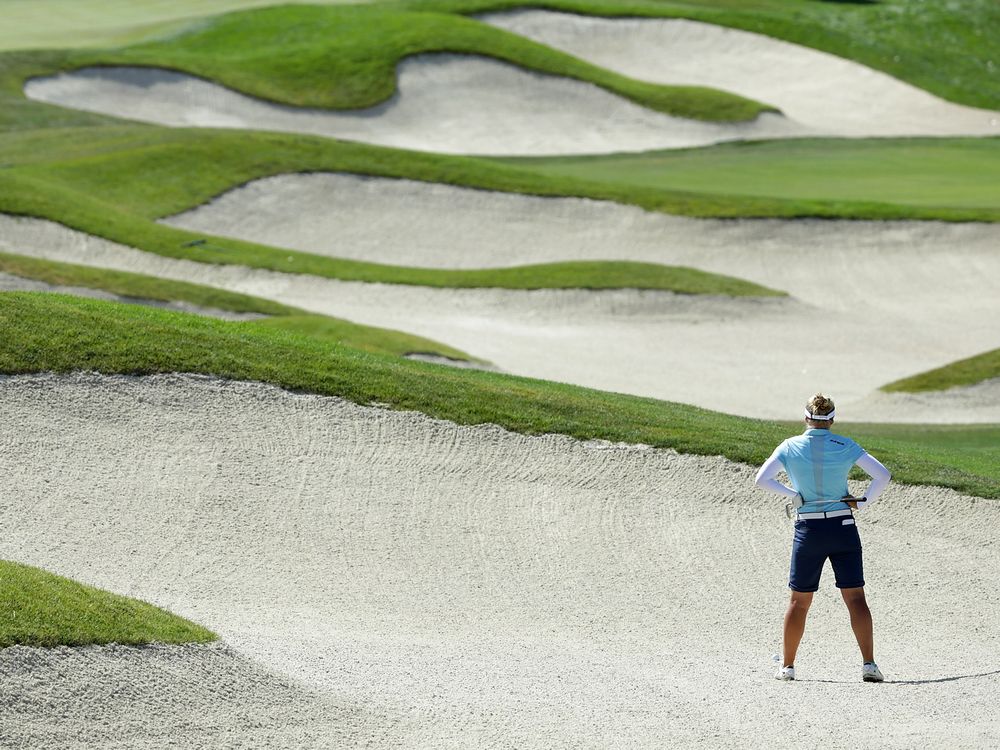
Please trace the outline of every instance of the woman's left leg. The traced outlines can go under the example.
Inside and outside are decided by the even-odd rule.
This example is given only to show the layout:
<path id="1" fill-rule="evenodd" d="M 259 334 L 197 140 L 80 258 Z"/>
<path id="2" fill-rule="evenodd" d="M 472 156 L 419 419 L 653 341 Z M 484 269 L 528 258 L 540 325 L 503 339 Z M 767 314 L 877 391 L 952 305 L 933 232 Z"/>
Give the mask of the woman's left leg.
<path id="1" fill-rule="evenodd" d="M 873 649 L 873 629 L 871 613 L 866 601 L 864 587 L 853 588 L 842 588 L 841 592 L 850 614 L 851 625 L 863 657 L 863 662 L 874 662 Z"/>

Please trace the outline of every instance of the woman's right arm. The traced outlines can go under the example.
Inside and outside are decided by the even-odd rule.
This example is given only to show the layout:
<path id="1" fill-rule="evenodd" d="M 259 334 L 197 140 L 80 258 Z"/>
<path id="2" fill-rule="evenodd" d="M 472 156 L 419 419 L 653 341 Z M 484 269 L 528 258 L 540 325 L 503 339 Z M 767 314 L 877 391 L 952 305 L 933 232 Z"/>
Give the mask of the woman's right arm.
<path id="1" fill-rule="evenodd" d="M 776 451 L 761 467 L 756 476 L 755 483 L 757 486 L 795 500 L 797 505 L 801 505 L 799 493 L 793 489 L 785 485 L 777 480 L 777 476 L 783 467 Z"/>

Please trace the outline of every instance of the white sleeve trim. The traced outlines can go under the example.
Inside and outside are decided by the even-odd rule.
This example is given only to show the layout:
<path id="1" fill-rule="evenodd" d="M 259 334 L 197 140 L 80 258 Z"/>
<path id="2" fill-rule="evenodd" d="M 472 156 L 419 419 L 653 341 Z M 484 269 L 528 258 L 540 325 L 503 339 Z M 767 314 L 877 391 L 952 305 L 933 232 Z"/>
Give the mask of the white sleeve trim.
<path id="1" fill-rule="evenodd" d="M 856 465 L 870 475 L 872 479 L 865 494 L 867 501 L 858 503 L 858 510 L 870 507 L 887 486 L 891 477 L 890 473 L 886 467 L 868 453 L 864 453 L 856 460 Z"/>
<path id="2" fill-rule="evenodd" d="M 793 489 L 778 481 L 776 478 L 779 472 L 783 470 L 783 466 L 780 460 L 773 454 L 761 467 L 756 476 L 755 481 L 756 486 L 790 498 L 799 499 L 799 493 Z"/>

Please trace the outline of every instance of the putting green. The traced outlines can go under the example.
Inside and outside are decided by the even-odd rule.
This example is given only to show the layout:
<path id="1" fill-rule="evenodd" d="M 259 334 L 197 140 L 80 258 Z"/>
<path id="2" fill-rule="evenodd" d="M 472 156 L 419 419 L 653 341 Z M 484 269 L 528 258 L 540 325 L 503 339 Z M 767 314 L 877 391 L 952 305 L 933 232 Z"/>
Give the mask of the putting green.
<path id="1" fill-rule="evenodd" d="M 722 196 L 755 196 L 797 201 L 892 204 L 925 207 L 983 209 L 1000 209 L 1000 138 L 970 139 L 914 139 L 850 140 L 814 139 L 727 144 L 710 148 L 640 154 L 503 160 L 554 177 L 568 177 L 622 186 L 685 191 Z"/>

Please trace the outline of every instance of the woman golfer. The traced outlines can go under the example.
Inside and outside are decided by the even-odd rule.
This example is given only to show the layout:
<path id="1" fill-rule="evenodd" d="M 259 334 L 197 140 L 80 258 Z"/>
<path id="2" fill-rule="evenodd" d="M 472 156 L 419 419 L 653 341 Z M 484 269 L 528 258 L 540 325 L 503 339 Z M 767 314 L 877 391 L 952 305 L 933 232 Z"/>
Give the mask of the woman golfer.
<path id="1" fill-rule="evenodd" d="M 781 443 L 755 476 L 758 486 L 791 498 L 797 513 L 791 558 L 789 584 L 791 599 L 784 618 L 783 641 L 783 660 L 775 676 L 778 680 L 794 680 L 794 658 L 804 631 L 807 613 L 818 587 L 824 562 L 830 559 L 838 587 L 848 608 L 852 627 L 863 657 L 862 680 L 880 683 L 884 678 L 874 660 L 871 614 L 865 599 L 861 544 L 853 512 L 870 506 L 889 483 L 890 474 L 884 466 L 852 440 L 831 432 L 835 414 L 833 401 L 817 393 L 807 403 L 805 411 L 806 432 Z M 856 464 L 873 478 L 866 493 L 861 499 L 849 494 L 847 480 L 850 469 Z M 788 473 L 792 489 L 778 481 L 776 477 L 783 468 Z"/>

